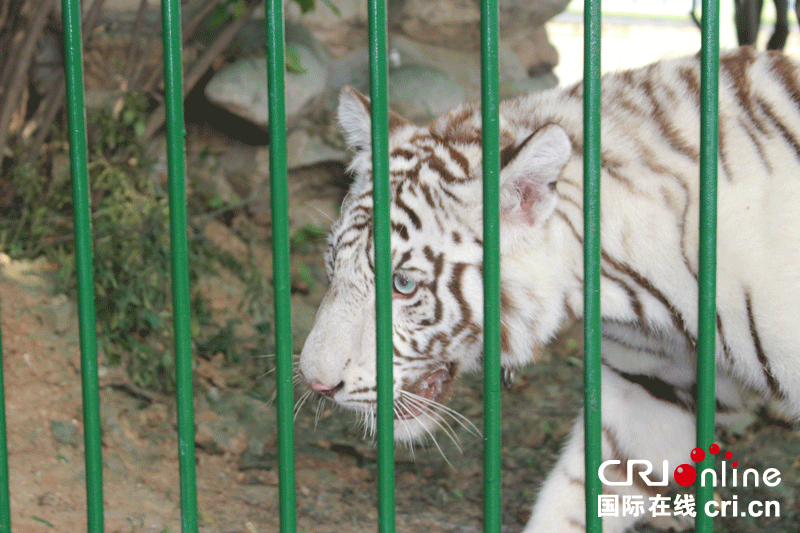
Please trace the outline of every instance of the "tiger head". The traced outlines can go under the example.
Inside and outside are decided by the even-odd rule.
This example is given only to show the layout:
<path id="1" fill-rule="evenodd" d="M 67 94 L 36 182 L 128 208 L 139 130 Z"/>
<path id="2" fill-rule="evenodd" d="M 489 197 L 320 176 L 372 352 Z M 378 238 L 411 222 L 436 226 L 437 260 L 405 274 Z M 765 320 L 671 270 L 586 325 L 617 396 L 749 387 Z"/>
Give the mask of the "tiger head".
<path id="1" fill-rule="evenodd" d="M 391 113 L 390 118 L 391 257 L 393 273 L 393 383 L 395 439 L 410 442 L 443 425 L 445 417 L 461 417 L 444 406 L 455 377 L 462 371 L 482 368 L 483 317 L 482 252 L 482 207 L 480 111 L 476 106 L 462 106 L 425 127 L 417 127 Z M 343 90 L 339 104 L 339 121 L 354 156 L 350 167 L 355 179 L 342 205 L 340 217 L 331 230 L 324 260 L 330 284 L 300 356 L 299 375 L 311 389 L 345 407 L 361 412 L 367 431 L 373 431 L 377 392 L 376 377 L 375 300 L 371 144 L 369 99 L 349 87 Z M 504 276 L 517 250 L 536 249 L 557 202 L 554 183 L 570 157 L 571 145 L 563 129 L 550 125 L 528 133 L 503 124 L 501 187 L 501 243 L 503 266 L 503 365 L 516 366 L 528 360 L 551 332 L 536 336 L 529 330 L 534 326 L 527 314 L 541 312 L 524 291 L 517 295 L 513 277 Z M 526 274 L 519 283 L 530 285 Z"/>

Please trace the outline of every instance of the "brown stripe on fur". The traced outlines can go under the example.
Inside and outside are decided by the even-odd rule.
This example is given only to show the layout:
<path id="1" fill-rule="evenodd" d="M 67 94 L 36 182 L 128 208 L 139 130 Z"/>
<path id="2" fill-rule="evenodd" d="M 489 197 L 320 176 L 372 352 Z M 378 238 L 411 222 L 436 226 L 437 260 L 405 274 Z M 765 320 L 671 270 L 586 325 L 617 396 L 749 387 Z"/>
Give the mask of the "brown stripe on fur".
<path id="1" fill-rule="evenodd" d="M 631 181 L 616 170 L 622 165 L 616 165 L 614 166 L 610 165 L 606 166 L 604 165 L 605 170 L 607 171 L 608 175 L 616 181 L 625 186 L 628 191 L 633 192 L 636 190 L 635 187 Z"/>
<path id="2" fill-rule="evenodd" d="M 501 287 L 500 299 L 501 311 L 503 315 L 520 311 L 513 299 L 504 288 Z M 511 349 L 510 332 L 505 322 L 501 320 L 501 328 L 500 332 L 501 342 L 501 350 L 506 353 L 510 353 Z"/>
<path id="3" fill-rule="evenodd" d="M 409 235 L 407 227 L 404 224 L 400 223 L 391 222 L 391 228 L 394 233 L 398 234 L 401 239 L 405 241 L 409 241 Z"/>
<path id="4" fill-rule="evenodd" d="M 751 297 L 748 291 L 745 294 L 745 301 L 748 320 L 752 340 L 756 354 L 763 371 L 769 389 L 773 395 L 779 398 L 785 398 L 785 395 L 781 389 L 773 373 L 767 356 L 763 349 L 753 313 Z"/>
<path id="5" fill-rule="evenodd" d="M 580 531 L 585 530 L 585 524 L 582 522 L 580 522 L 574 518 L 570 517 L 569 519 L 568 517 L 568 523 L 574 527 L 575 529 L 580 530 Z"/>
<path id="6" fill-rule="evenodd" d="M 612 457 L 621 461 L 621 465 L 611 465 L 621 469 L 623 480 L 627 477 L 628 464 L 629 458 L 621 453 L 617 438 L 613 431 L 604 425 L 602 428 L 602 433 L 608 441 L 612 453 Z M 645 494 L 655 495 L 658 491 L 658 487 L 651 487 L 647 485 L 638 473 L 644 470 L 641 465 L 635 465 L 633 469 L 633 485 L 641 492 Z"/>
<path id="7" fill-rule="evenodd" d="M 413 151 L 403 148 L 396 148 L 390 153 L 390 157 L 400 157 L 404 159 L 411 160 L 416 156 Z"/>
<path id="8" fill-rule="evenodd" d="M 779 131 L 786 142 L 791 145 L 795 152 L 796 157 L 800 160 L 800 141 L 795 137 L 791 131 L 780 119 L 780 118 L 769 103 L 762 99 L 758 99 L 757 102 L 762 111 L 775 126 Z"/>
<path id="9" fill-rule="evenodd" d="M 727 142 L 727 123 L 723 114 L 720 114 L 718 120 L 718 156 L 726 181 L 733 181 L 733 174 L 729 165 L 728 159 Z"/>
<path id="10" fill-rule="evenodd" d="M 469 162 L 463 154 L 453 147 L 448 143 L 445 146 L 447 149 L 450 157 L 456 165 L 460 167 L 464 174 L 465 178 L 470 178 L 470 167 Z"/>
<path id="11" fill-rule="evenodd" d="M 434 154 L 432 149 L 426 147 L 429 153 L 425 160 L 430 169 L 439 174 L 439 175 L 445 183 L 461 182 L 465 180 L 459 179 L 448 170 L 445 162 L 441 158 Z"/>
<path id="12" fill-rule="evenodd" d="M 557 208 L 556 208 L 554 212 L 555 215 L 560 217 L 567 225 L 570 229 L 573 235 L 577 241 L 582 244 L 583 242 L 583 237 L 580 235 L 570 219 L 564 212 Z"/>
<path id="13" fill-rule="evenodd" d="M 500 168 L 502 169 L 510 163 L 517 155 L 521 150 L 530 140 L 534 136 L 536 132 L 533 132 L 526 137 L 523 141 L 517 144 L 514 144 L 507 146 L 501 150 L 500 157 Z"/>
<path id="14" fill-rule="evenodd" d="M 458 263 L 453 266 L 453 272 L 451 278 L 447 283 L 447 287 L 450 293 L 456 300 L 459 306 L 461 313 L 461 319 L 451 331 L 452 336 L 455 337 L 464 331 L 469 331 L 468 339 L 473 340 L 479 335 L 482 330 L 480 326 L 474 323 L 472 319 L 473 315 L 471 304 L 464 295 L 462 289 L 462 278 L 465 270 L 472 265 L 464 263 Z"/>
<path id="15" fill-rule="evenodd" d="M 414 209 L 408 206 L 402 198 L 402 184 L 398 189 L 393 202 L 397 207 L 399 209 L 404 212 L 411 222 L 415 229 L 420 230 L 422 229 L 422 224 L 419 218 Z"/>
<path id="16" fill-rule="evenodd" d="M 772 173 L 773 168 L 765 153 L 764 148 L 759 137 L 755 135 L 750 125 L 745 123 L 743 120 L 739 119 L 739 123 L 742 128 L 747 134 L 755 148 L 761 160 L 768 172 Z"/>
<path id="17" fill-rule="evenodd" d="M 610 365 L 606 362 L 604 367 L 608 368 L 627 381 L 642 387 L 653 399 L 674 405 L 688 412 L 693 412 L 694 408 L 694 403 L 689 403 L 678 395 L 679 388 L 675 385 L 667 382 L 656 377 L 644 374 L 633 374 L 625 372 Z"/>
<path id="18" fill-rule="evenodd" d="M 601 269 L 601 275 L 606 278 L 622 287 L 622 288 L 628 296 L 630 307 L 634 312 L 641 327 L 647 329 L 647 324 L 642 304 L 638 297 L 637 293 L 622 279 L 612 275 L 605 269 Z"/>
<path id="19" fill-rule="evenodd" d="M 717 326 L 717 331 L 719 335 L 725 359 L 728 362 L 732 361 L 731 351 L 726 339 L 723 328 L 723 324 L 720 313 L 717 313 L 717 320 L 716 318 Z"/>
<path id="20" fill-rule="evenodd" d="M 583 82 L 578 82 L 573 85 L 566 94 L 571 98 L 575 99 L 582 98 L 583 94 Z"/>
<path id="21" fill-rule="evenodd" d="M 679 76 L 685 83 L 689 94 L 692 98 L 696 106 L 699 106 L 700 86 L 700 82 L 696 68 L 684 67 L 679 70 Z"/>
<path id="22" fill-rule="evenodd" d="M 756 114 L 753 105 L 750 81 L 748 77 L 749 66 L 755 61 L 752 51 L 747 48 L 741 48 L 738 53 L 727 55 L 720 57 L 720 68 L 721 72 L 728 76 L 731 84 L 735 89 L 735 93 L 740 106 L 742 107 L 758 130 L 762 133 L 767 133 L 766 127 Z"/>
<path id="23" fill-rule="evenodd" d="M 407 120 L 396 113 L 389 110 L 388 122 L 389 128 L 389 134 L 391 134 L 400 128 L 409 124 Z"/>
<path id="24" fill-rule="evenodd" d="M 568 470 L 564 467 L 562 467 L 562 474 L 568 481 L 571 484 L 578 487 L 585 487 L 585 480 L 577 478 L 571 475 Z"/>
<path id="25" fill-rule="evenodd" d="M 795 105 L 795 110 L 800 109 L 800 83 L 798 70 L 794 64 L 784 55 L 780 53 L 769 53 L 767 57 L 771 58 L 773 70 L 787 93 L 793 101 Z"/>
<path id="26" fill-rule="evenodd" d="M 430 186 L 421 182 L 417 184 L 420 190 L 425 201 L 432 209 L 436 210 L 440 208 L 440 207 L 434 199 Z"/>
<path id="27" fill-rule="evenodd" d="M 683 334 L 689 346 L 696 347 L 696 340 L 689 331 L 685 319 L 675 306 L 662 291 L 657 288 L 643 275 L 629 265 L 616 260 L 610 257 L 605 251 L 601 250 L 602 259 L 611 265 L 612 267 L 626 275 L 660 302 L 669 312 L 673 322 L 674 327 Z"/>
<path id="28" fill-rule="evenodd" d="M 606 332 L 602 332 L 602 338 L 608 341 L 634 351 L 643 352 L 651 355 L 660 359 L 669 360 L 674 358 L 667 352 L 643 346 L 638 346 L 617 337 Z M 613 369 L 613 367 L 608 366 Z"/>
<path id="29" fill-rule="evenodd" d="M 510 333 L 508 329 L 507 325 L 501 322 L 500 327 L 500 345 L 502 353 L 510 353 L 511 351 Z"/>
<path id="30" fill-rule="evenodd" d="M 652 79 L 648 77 L 641 85 L 645 94 L 650 101 L 652 106 L 652 115 L 663 136 L 669 143 L 672 148 L 695 162 L 699 160 L 699 152 L 697 148 L 686 141 L 681 135 L 680 129 L 676 128 L 670 120 L 671 113 L 664 108 L 664 104 L 657 98 Z"/>

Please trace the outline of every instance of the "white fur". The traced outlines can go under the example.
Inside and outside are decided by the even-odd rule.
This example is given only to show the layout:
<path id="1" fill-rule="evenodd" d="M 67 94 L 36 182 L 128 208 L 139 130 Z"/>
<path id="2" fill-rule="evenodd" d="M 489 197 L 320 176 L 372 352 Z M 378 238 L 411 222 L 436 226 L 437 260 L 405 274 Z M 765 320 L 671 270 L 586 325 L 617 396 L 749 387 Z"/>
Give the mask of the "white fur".
<path id="1" fill-rule="evenodd" d="M 694 437 L 694 417 L 691 411 L 697 314 L 698 180 L 699 113 L 694 86 L 700 81 L 696 57 L 659 63 L 630 73 L 605 76 L 603 83 L 603 162 L 601 199 L 603 256 L 602 296 L 603 336 L 603 458 L 668 459 L 672 465 L 688 460 Z M 784 398 L 788 412 L 800 418 L 800 159 L 800 110 L 782 75 L 789 72 L 791 86 L 800 87 L 797 68 L 775 56 L 743 51 L 724 55 L 720 86 L 720 130 L 717 303 L 721 327 L 717 333 L 717 400 L 727 411 L 744 408 L 751 391 Z M 480 370 L 482 336 L 480 111 L 464 105 L 424 128 L 405 125 L 392 131 L 392 223 L 407 232 L 391 236 L 394 267 L 420 286 L 413 298 L 394 297 L 395 400 L 433 369 L 457 362 L 460 370 Z M 503 328 L 503 366 L 528 364 L 569 318 L 582 315 L 582 100 L 579 90 L 555 90 L 502 104 L 500 120 L 504 146 L 518 149 L 501 173 Z M 374 280 L 368 262 L 373 251 L 365 229 L 371 223 L 369 117 L 363 98 L 346 90 L 342 96 L 339 120 L 356 155 L 351 166 L 355 180 L 332 234 L 327 258 L 331 287 L 300 357 L 299 372 L 308 383 L 341 386 L 332 399 L 365 413 L 368 427 L 375 395 Z M 525 533 L 583 531 L 583 438 L 580 418 L 563 454 L 542 489 Z M 411 420 L 395 420 L 397 439 L 414 441 L 457 417 L 434 410 Z M 636 375 L 659 380 L 668 391 L 666 401 L 636 382 Z M 623 532 L 634 520 L 605 520 L 605 533 Z M 746 101 L 740 101 L 739 87 L 749 86 Z"/>

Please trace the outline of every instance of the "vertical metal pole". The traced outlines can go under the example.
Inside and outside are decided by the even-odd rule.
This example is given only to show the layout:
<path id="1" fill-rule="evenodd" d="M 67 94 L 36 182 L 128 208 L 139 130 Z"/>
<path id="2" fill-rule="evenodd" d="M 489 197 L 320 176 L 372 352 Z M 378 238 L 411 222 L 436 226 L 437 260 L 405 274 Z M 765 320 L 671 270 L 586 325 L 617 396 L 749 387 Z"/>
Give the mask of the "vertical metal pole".
<path id="1" fill-rule="evenodd" d="M 296 515 L 295 470 L 293 420 L 293 386 L 291 308 L 290 248 L 288 218 L 288 181 L 285 112 L 285 65 L 283 8 L 281 0 L 265 0 L 267 20 L 267 41 L 270 153 L 270 178 L 273 233 L 273 260 L 277 389 L 280 508 L 280 532 L 291 533 L 296 532 Z"/>
<path id="2" fill-rule="evenodd" d="M 482 126 L 483 222 L 484 332 L 484 532 L 489 533 L 499 533 L 501 529 L 501 427 L 500 394 L 501 389 L 500 310 L 499 176 L 500 172 L 499 145 L 499 85 L 498 62 L 499 34 L 498 29 L 498 0 L 482 0 L 481 5 Z"/>
<path id="3" fill-rule="evenodd" d="M 11 533 L 11 520 L 9 490 L 8 451 L 7 444 L 6 419 L 3 367 L 2 333 L 0 328 L 0 533 Z"/>
<path id="4" fill-rule="evenodd" d="M 704 0 L 702 7 L 701 90 L 700 203 L 698 298 L 698 350 L 697 373 L 698 398 L 697 409 L 697 447 L 706 450 L 713 443 L 715 426 L 715 363 L 716 339 L 716 252 L 718 133 L 719 18 L 719 0 Z M 712 533 L 713 519 L 704 512 L 706 503 L 713 498 L 713 487 L 696 484 L 696 505 L 697 511 L 695 527 L 696 533 Z M 698 465 L 698 469 L 713 468 L 713 455 L 706 453 L 706 458 Z"/>
<path id="5" fill-rule="evenodd" d="M 162 31 L 163 35 L 167 144 L 169 184 L 169 200 L 171 255 L 171 265 L 177 396 L 181 510 L 182 514 L 182 532 L 187 533 L 198 532 L 194 435 L 194 411 L 193 406 L 189 279 L 188 272 L 188 251 L 185 152 L 185 132 L 183 110 L 181 31 L 180 0 L 162 0 Z"/>
<path id="6" fill-rule="evenodd" d="M 601 394 L 600 365 L 601 358 L 600 333 L 600 268 L 601 252 L 600 229 L 600 194 L 601 140 L 600 136 L 601 104 L 600 50 L 601 38 L 601 0 L 586 0 L 584 11 L 585 15 L 584 90 L 584 299 L 585 371 L 584 375 L 585 397 L 585 457 L 586 501 L 586 531 L 592 533 L 601 533 L 602 523 L 598 515 L 598 497 L 601 493 L 602 487 L 597 473 L 601 462 Z"/>
<path id="7" fill-rule="evenodd" d="M 84 104 L 80 5 L 78 0 L 63 0 L 62 9 L 65 50 L 65 72 L 73 199 L 73 208 L 79 312 L 79 333 L 80 339 L 87 502 L 87 525 L 89 533 L 101 533 L 104 528 L 101 436 L 99 406 L 97 349 L 96 344 L 96 324 L 94 294 L 91 227 L 91 206 L 89 194 L 85 111 Z"/>
<path id="8" fill-rule="evenodd" d="M 387 12 L 385 0 L 370 0 L 368 5 L 372 147 L 375 256 L 377 376 L 377 420 L 379 529 L 380 533 L 391 533 L 395 532 L 394 457 L 394 438 L 392 346 L 392 273 L 390 239 L 390 197 L 388 144 L 389 126 L 388 117 Z"/>

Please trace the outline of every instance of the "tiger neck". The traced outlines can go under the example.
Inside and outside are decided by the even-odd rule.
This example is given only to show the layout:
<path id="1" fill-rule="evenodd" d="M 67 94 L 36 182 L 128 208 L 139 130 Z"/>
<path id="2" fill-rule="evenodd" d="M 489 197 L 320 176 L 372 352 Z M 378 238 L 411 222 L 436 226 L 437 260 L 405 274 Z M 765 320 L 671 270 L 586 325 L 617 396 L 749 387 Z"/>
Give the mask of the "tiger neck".
<path id="1" fill-rule="evenodd" d="M 504 362 L 509 367 L 520 366 L 536 358 L 543 348 L 562 328 L 568 320 L 581 318 L 583 314 L 582 238 L 569 219 L 557 213 L 541 230 L 535 240 L 526 240 L 517 235 L 508 235 L 503 240 L 501 283 L 501 303 L 502 315 L 501 340 Z M 532 268 L 532 265 L 547 265 L 547 268 Z"/>

